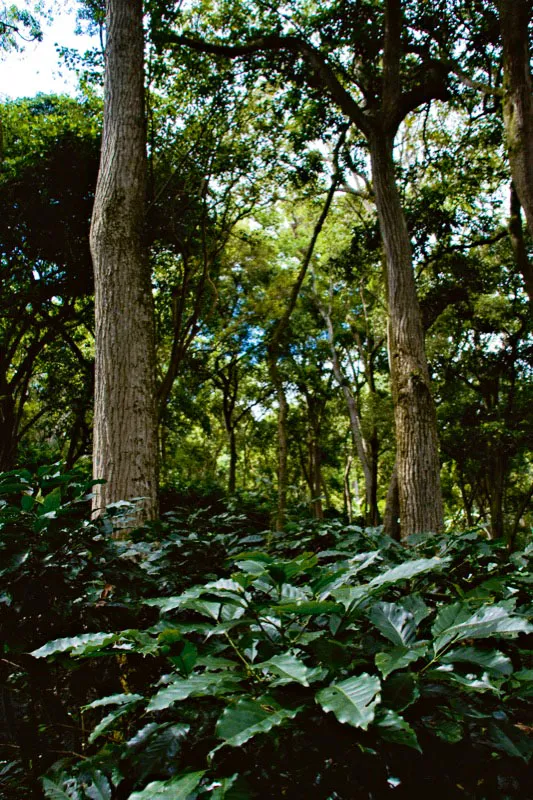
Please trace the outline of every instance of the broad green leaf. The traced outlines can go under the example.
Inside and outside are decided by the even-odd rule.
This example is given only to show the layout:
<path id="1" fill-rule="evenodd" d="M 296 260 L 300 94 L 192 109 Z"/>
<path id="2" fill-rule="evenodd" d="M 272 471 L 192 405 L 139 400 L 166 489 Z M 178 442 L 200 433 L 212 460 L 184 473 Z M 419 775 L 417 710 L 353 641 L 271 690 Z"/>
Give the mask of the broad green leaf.
<path id="1" fill-rule="evenodd" d="M 99 707 L 110 705 L 118 705 L 118 706 L 132 703 L 143 699 L 143 696 L 139 694 L 121 693 L 97 699 L 87 705 L 82 707 L 82 711 Z"/>
<path id="2" fill-rule="evenodd" d="M 190 730 L 190 725 L 168 722 L 151 728 L 146 726 L 127 742 L 128 748 L 135 751 L 135 756 L 142 761 L 143 768 L 148 771 L 142 774 L 152 774 L 165 765 L 176 761 L 180 749 Z M 127 757 L 132 754 L 123 754 Z"/>
<path id="3" fill-rule="evenodd" d="M 515 726 L 508 725 L 504 727 L 492 722 L 489 727 L 489 732 L 492 745 L 497 749 L 522 760 L 527 764 L 533 755 L 533 742 L 530 737 L 525 736 L 520 729 Z"/>
<path id="4" fill-rule="evenodd" d="M 467 605 L 459 602 L 444 608 L 439 614 L 433 626 L 432 631 L 435 638 L 434 647 L 436 653 L 450 643 L 473 638 L 487 638 L 493 636 L 522 632 L 533 632 L 533 627 L 525 619 L 509 613 L 508 609 L 502 606 L 483 606 L 473 614 Z"/>
<path id="5" fill-rule="evenodd" d="M 105 775 L 99 771 L 95 771 L 92 776 L 92 783 L 85 788 L 85 795 L 92 800 L 111 800 L 112 796 L 112 790 L 109 781 Z"/>
<path id="6" fill-rule="evenodd" d="M 428 559 L 424 558 L 405 562 L 377 576 L 369 582 L 368 587 L 373 589 L 384 585 L 397 583 L 403 580 L 407 580 L 430 571 L 441 570 L 450 563 L 451 558 L 444 558 L 435 557 Z"/>
<path id="7" fill-rule="evenodd" d="M 280 680 L 275 683 L 278 685 L 293 682 L 299 683 L 304 686 L 309 686 L 309 682 L 317 679 L 322 673 L 321 668 L 309 668 L 302 661 L 292 654 L 288 652 L 274 657 L 255 666 L 259 669 L 265 669 L 279 676 Z"/>
<path id="8" fill-rule="evenodd" d="M 190 675 L 184 679 L 177 679 L 157 693 L 151 700 L 146 711 L 157 711 L 167 708 L 175 703 L 191 697 L 210 696 L 217 696 L 231 691 L 235 691 L 240 679 L 237 675 L 228 674 L 224 672 L 211 673 L 207 672 L 199 675 Z"/>
<path id="9" fill-rule="evenodd" d="M 38 515 L 42 516 L 57 510 L 61 505 L 62 499 L 60 487 L 56 487 L 45 497 L 43 501 L 38 507 Z"/>
<path id="10" fill-rule="evenodd" d="M 204 770 L 181 776 L 177 776 L 167 781 L 154 781 L 149 784 L 141 791 L 132 793 L 127 800 L 186 800 L 197 787 L 206 771 Z"/>
<path id="11" fill-rule="evenodd" d="M 41 658 L 46 657 L 71 650 L 76 650 L 76 655 L 82 655 L 85 649 L 90 647 L 107 645 L 119 639 L 121 634 L 99 632 L 95 633 L 80 634 L 74 637 L 62 638 L 50 641 L 41 647 L 29 653 L 36 658 Z"/>
<path id="12" fill-rule="evenodd" d="M 45 777 L 42 780 L 44 794 L 48 800 L 81 800 L 79 792 L 72 782 L 67 792 L 61 786 L 50 779 Z"/>
<path id="13" fill-rule="evenodd" d="M 399 646 L 387 651 L 379 653 L 375 656 L 375 662 L 377 667 L 385 678 L 393 672 L 404 668 L 413 662 L 424 656 L 427 647 L 421 643 L 417 643 L 416 649 L 403 646 Z"/>
<path id="14" fill-rule="evenodd" d="M 440 659 L 442 663 L 446 664 L 461 663 L 468 663 L 477 665 L 482 667 L 490 672 L 503 675 L 510 675 L 513 671 L 512 661 L 500 651 L 495 650 L 491 651 L 485 651 L 469 646 L 465 646 L 448 652 Z"/>
<path id="15" fill-rule="evenodd" d="M 299 712 L 300 708 L 292 709 L 280 707 L 275 704 L 268 698 L 254 700 L 245 697 L 224 710 L 216 725 L 216 735 L 223 740 L 226 745 L 239 747 L 256 735 L 268 732 L 274 727 L 282 724 L 289 719 L 293 719 Z"/>
<path id="16" fill-rule="evenodd" d="M 381 602 L 377 602 L 372 607 L 368 616 L 370 620 L 387 639 L 396 645 L 407 645 L 415 639 L 416 626 L 412 612 L 406 611 L 400 604 Z"/>
<path id="17" fill-rule="evenodd" d="M 408 611 L 410 611 L 413 615 L 416 626 L 431 614 L 431 609 L 426 604 L 419 594 L 411 594 L 402 599 L 401 605 Z"/>
<path id="18" fill-rule="evenodd" d="M 21 507 L 23 511 L 30 512 L 34 506 L 36 501 L 34 495 L 24 494 L 21 499 Z"/>
<path id="19" fill-rule="evenodd" d="M 467 689 L 478 692 L 492 691 L 498 693 L 500 689 L 499 681 L 496 685 L 492 683 L 487 672 L 484 672 L 480 679 L 474 674 L 463 675 L 454 671 L 452 664 L 444 664 L 426 673 L 426 678 L 436 681 L 442 681 L 456 683 Z"/>
<path id="20" fill-rule="evenodd" d="M 154 732 L 159 730 L 165 726 L 154 722 L 150 722 L 142 728 L 132 737 L 126 742 L 126 745 L 131 748 L 136 748 L 144 745 Z"/>
<path id="21" fill-rule="evenodd" d="M 390 709 L 386 709 L 379 712 L 375 720 L 374 724 L 379 730 L 382 737 L 387 740 L 395 743 L 402 744 L 422 752 L 415 732 L 406 720 L 398 714 Z"/>
<path id="22" fill-rule="evenodd" d="M 413 703 L 420 697 L 420 693 L 415 676 L 409 673 L 400 673 L 391 677 L 387 678 L 382 687 L 383 697 L 383 704 L 392 709 L 399 712 L 402 711 Z"/>
<path id="23" fill-rule="evenodd" d="M 365 673 L 361 675 L 352 677 L 338 683 L 333 684 L 317 693 L 315 699 L 326 712 L 333 712 L 339 721 L 366 730 L 375 717 L 375 710 L 381 699 L 379 694 L 381 686 L 379 678 Z"/>
<path id="24" fill-rule="evenodd" d="M 94 729 L 89 737 L 89 744 L 91 744 L 100 736 L 112 726 L 113 726 L 115 722 L 130 711 L 139 701 L 138 699 L 134 699 L 130 703 L 120 706 L 116 709 L 105 716 L 101 721 Z M 132 697 L 141 697 L 136 695 L 132 695 Z"/>

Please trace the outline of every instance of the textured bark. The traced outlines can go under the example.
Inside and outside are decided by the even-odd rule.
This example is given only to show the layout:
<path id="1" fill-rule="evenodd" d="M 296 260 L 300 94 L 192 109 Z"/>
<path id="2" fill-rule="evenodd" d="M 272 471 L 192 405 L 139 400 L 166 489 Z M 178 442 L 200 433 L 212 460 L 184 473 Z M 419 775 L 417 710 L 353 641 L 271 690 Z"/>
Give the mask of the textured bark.
<path id="1" fill-rule="evenodd" d="M 507 144 L 513 182 L 525 214 L 529 231 L 533 236 L 533 84 L 530 67 L 530 59 L 528 35 L 528 26 L 531 13 L 530 0 L 499 0 L 499 7 L 504 66 L 504 102 L 503 107 Z"/>
<path id="2" fill-rule="evenodd" d="M 108 0 L 103 135 L 101 160 L 96 192 L 90 239 L 95 279 L 96 350 L 93 473 L 95 478 L 104 478 L 107 483 L 96 488 L 92 510 L 99 514 L 108 503 L 140 497 L 145 498 L 138 505 L 136 523 L 157 516 L 157 434 L 155 404 L 155 358 L 153 304 L 149 265 L 143 234 L 145 214 L 146 168 L 146 136 L 144 114 L 144 46 L 141 0 Z"/>
<path id="3" fill-rule="evenodd" d="M 395 180 L 393 156 L 393 139 L 382 134 L 372 135 L 369 141 L 376 203 L 386 258 L 386 275 L 390 338 L 389 342 L 391 378 L 395 417 L 397 460 L 397 468 L 402 536 L 420 532 L 437 532 L 443 528 L 443 510 L 440 483 L 440 469 L 435 408 L 431 394 L 421 314 L 415 287 L 410 240 Z"/>
<path id="4" fill-rule="evenodd" d="M 520 200 L 513 183 L 511 186 L 510 201 L 509 233 L 517 266 L 523 277 L 526 290 L 528 294 L 531 306 L 533 303 L 533 265 L 529 259 L 524 239 L 524 234 L 522 224 Z"/>

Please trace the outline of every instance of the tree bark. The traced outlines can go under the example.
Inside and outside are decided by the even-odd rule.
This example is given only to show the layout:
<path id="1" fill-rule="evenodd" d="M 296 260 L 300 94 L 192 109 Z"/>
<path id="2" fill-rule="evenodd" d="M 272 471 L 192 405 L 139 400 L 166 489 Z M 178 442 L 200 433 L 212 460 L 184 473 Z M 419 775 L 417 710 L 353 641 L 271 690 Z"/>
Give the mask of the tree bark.
<path id="1" fill-rule="evenodd" d="M 530 67 L 528 28 L 531 11 L 530 0 L 499 0 L 499 10 L 504 66 L 504 98 L 503 109 L 508 151 L 512 177 L 521 204 L 524 210 L 529 230 L 533 237 L 533 84 Z"/>
<path id="2" fill-rule="evenodd" d="M 391 378 L 395 417 L 398 485 L 402 536 L 420 532 L 439 532 L 443 527 L 443 509 L 440 482 L 440 468 L 437 433 L 436 414 L 430 388 L 422 322 L 412 267 L 411 244 L 394 174 L 393 149 L 393 137 L 377 130 L 369 140 L 375 197 L 386 258 L 386 283 L 388 304 L 390 337 L 389 345 Z"/>
<path id="3" fill-rule="evenodd" d="M 529 259 L 524 239 L 524 233 L 522 225 L 521 208 L 520 201 L 514 184 L 512 182 L 510 196 L 510 215 L 508 224 L 511 243 L 515 258 L 516 264 L 523 277 L 526 290 L 530 302 L 530 306 L 533 306 L 533 265 Z"/>
<path id="4" fill-rule="evenodd" d="M 95 343 L 96 349 L 93 472 L 95 478 L 105 478 L 106 484 L 94 488 L 93 513 L 100 514 L 108 503 L 142 497 L 137 506 L 135 522 L 157 517 L 157 477 L 158 457 L 155 400 L 155 359 L 153 303 L 148 255 L 144 240 L 146 173 L 146 132 L 144 114 L 144 43 L 141 0 L 107 0 L 107 33 L 104 97 L 104 119 L 102 149 L 90 237 L 95 279 Z"/>

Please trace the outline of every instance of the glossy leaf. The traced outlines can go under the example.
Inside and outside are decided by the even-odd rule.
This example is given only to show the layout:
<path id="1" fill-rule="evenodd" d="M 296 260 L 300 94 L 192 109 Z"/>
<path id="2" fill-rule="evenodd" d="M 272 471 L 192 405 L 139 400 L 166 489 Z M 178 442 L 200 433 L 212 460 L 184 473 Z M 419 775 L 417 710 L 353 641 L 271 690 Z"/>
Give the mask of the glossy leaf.
<path id="1" fill-rule="evenodd" d="M 386 585 L 394 584 L 404 580 L 408 580 L 431 571 L 439 571 L 450 563 L 450 558 L 443 558 L 435 557 L 430 559 L 424 558 L 405 562 L 377 576 L 369 582 L 368 587 L 372 589 Z"/>
<path id="2" fill-rule="evenodd" d="M 95 771 L 92 776 L 92 781 L 85 789 L 86 796 L 92 800 L 111 800 L 112 796 L 112 790 L 109 781 L 105 775 L 99 771 Z"/>
<path id="3" fill-rule="evenodd" d="M 72 650 L 76 650 L 76 655 L 82 656 L 88 648 L 96 646 L 100 647 L 111 643 L 117 640 L 121 634 L 98 632 L 100 633 L 93 633 L 81 634 L 77 636 L 57 639 L 49 642 L 30 653 L 34 658 L 43 658 Z"/>
<path id="4" fill-rule="evenodd" d="M 465 646 L 448 652 L 440 659 L 442 663 L 446 664 L 463 663 L 468 663 L 480 666 L 492 673 L 508 676 L 513 673 L 513 668 L 511 660 L 500 651 L 495 650 L 491 651 L 484 651 L 473 647 Z"/>
<path id="5" fill-rule="evenodd" d="M 150 783 L 141 791 L 132 793 L 127 800 L 187 800 L 192 793 L 197 787 L 206 771 L 203 770 L 176 777 L 166 781 L 154 781 Z"/>
<path id="6" fill-rule="evenodd" d="M 67 793 L 60 785 L 46 777 L 42 779 L 43 789 L 45 796 L 48 800 L 81 800 L 81 796 L 76 787 L 72 785 L 74 783 L 71 781 L 71 787 Z"/>
<path id="7" fill-rule="evenodd" d="M 382 737 L 388 741 L 408 746 L 422 753 L 422 751 L 415 732 L 406 720 L 398 714 L 390 709 L 386 709 L 377 715 L 374 724 L 378 729 Z"/>
<path id="8" fill-rule="evenodd" d="M 436 653 L 451 642 L 457 642 L 465 639 L 482 638 L 513 633 L 533 631 L 533 625 L 529 624 L 525 619 L 509 613 L 507 609 L 501 606 L 484 606 L 473 613 L 467 604 L 456 603 L 441 610 L 433 626 L 432 631 L 435 638 L 434 646 Z"/>
<path id="9" fill-rule="evenodd" d="M 331 685 L 318 692 L 315 698 L 317 703 L 327 712 L 333 712 L 339 721 L 366 730 L 374 718 L 376 708 L 380 701 L 380 690 L 381 686 L 379 678 L 365 673 Z"/>
<path id="10" fill-rule="evenodd" d="M 416 630 L 416 626 L 413 614 L 398 604 L 382 602 L 378 602 L 373 605 L 369 614 L 369 619 L 387 639 L 396 645 L 407 645 L 415 639 Z"/>
<path id="11" fill-rule="evenodd" d="M 189 697 L 216 696 L 235 690 L 240 680 L 238 676 L 223 672 L 211 673 L 207 672 L 199 675 L 191 675 L 183 679 L 177 679 L 157 693 L 151 700 L 146 711 L 157 711 L 165 709 L 177 702 L 184 700 Z"/>
<path id="12" fill-rule="evenodd" d="M 255 666 L 259 669 L 266 669 L 279 677 L 279 680 L 275 683 L 280 685 L 285 683 L 296 682 L 304 686 L 309 686 L 309 682 L 317 679 L 322 673 L 321 669 L 307 667 L 305 663 L 292 654 L 288 652 L 274 657 Z"/>
<path id="13" fill-rule="evenodd" d="M 375 661 L 377 667 L 385 678 L 393 672 L 406 667 L 411 663 L 415 662 L 425 654 L 426 650 L 425 645 L 418 645 L 416 649 L 403 646 L 399 646 L 387 651 L 376 654 Z"/>
<path id="14" fill-rule="evenodd" d="M 268 697 L 261 700 L 255 700 L 247 698 L 243 698 L 227 708 L 219 719 L 216 726 L 216 735 L 223 740 L 226 745 L 239 747 L 258 734 L 266 733 L 274 728 L 295 717 L 299 713 L 299 708 L 293 709 L 276 706 Z"/>
<path id="15" fill-rule="evenodd" d="M 136 700 L 132 700 L 129 704 L 123 705 L 106 715 L 94 729 L 89 737 L 89 744 L 91 744 L 111 727 L 113 726 L 115 722 L 130 711 L 134 705 L 135 705 L 140 701 Z"/>
<path id="16" fill-rule="evenodd" d="M 121 693 L 97 699 L 82 708 L 83 711 L 109 705 L 117 705 L 117 706 L 130 704 L 143 699 L 143 696 L 139 694 Z"/>

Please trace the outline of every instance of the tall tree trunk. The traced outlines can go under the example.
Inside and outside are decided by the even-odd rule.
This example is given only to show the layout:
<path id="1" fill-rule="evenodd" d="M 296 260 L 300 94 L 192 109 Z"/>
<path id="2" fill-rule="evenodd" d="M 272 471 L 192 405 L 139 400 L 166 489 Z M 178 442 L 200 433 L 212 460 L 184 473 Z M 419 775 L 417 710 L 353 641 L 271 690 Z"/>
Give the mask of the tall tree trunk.
<path id="1" fill-rule="evenodd" d="M 402 535 L 405 539 L 411 533 L 440 531 L 443 526 L 443 510 L 440 483 L 440 468 L 435 407 L 431 393 L 422 322 L 413 273 L 411 245 L 394 173 L 393 150 L 393 137 L 381 131 L 374 131 L 369 140 L 375 197 L 386 258 L 386 275 L 390 336 L 390 367 L 395 416 L 398 485 Z"/>
<path id="2" fill-rule="evenodd" d="M 530 67 L 529 39 L 528 32 L 531 9 L 530 0 L 499 0 L 500 23 L 503 51 L 504 71 L 504 119 L 509 157 L 513 182 L 525 214 L 529 231 L 533 237 L 533 84 Z"/>
<path id="3" fill-rule="evenodd" d="M 106 484 L 96 487 L 92 510 L 98 515 L 108 503 L 140 497 L 136 522 L 157 516 L 157 475 L 158 457 L 155 400 L 155 357 L 153 303 L 149 263 L 144 239 L 146 173 L 146 134 L 144 114 L 144 49 L 142 0 L 107 0 L 107 36 L 104 96 L 104 119 L 102 149 L 90 237 L 95 279 L 95 343 L 96 349 L 93 472 L 95 478 L 105 478 Z"/>

